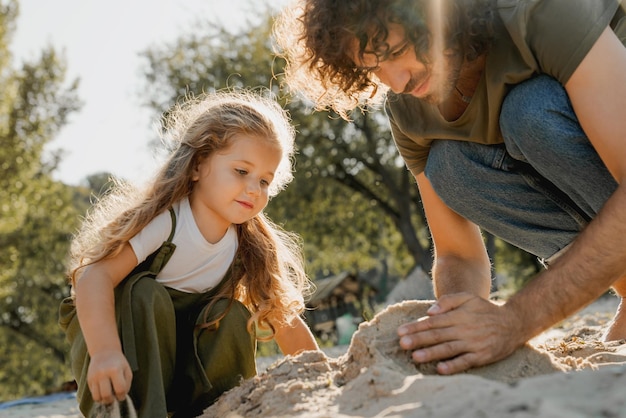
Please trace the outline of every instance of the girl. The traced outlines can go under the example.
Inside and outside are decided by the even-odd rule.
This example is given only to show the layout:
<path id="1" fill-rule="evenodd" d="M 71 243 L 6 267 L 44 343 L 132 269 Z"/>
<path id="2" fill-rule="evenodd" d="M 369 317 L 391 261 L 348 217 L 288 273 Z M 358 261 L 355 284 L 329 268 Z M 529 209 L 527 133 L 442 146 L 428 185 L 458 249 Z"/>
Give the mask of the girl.
<path id="1" fill-rule="evenodd" d="M 269 331 L 285 355 L 319 347 L 300 315 L 304 309 L 303 295 L 310 289 L 296 236 L 279 228 L 261 213 L 270 199 L 292 180 L 291 163 L 294 150 L 294 131 L 285 112 L 275 102 L 250 92 L 218 92 L 180 105 L 169 114 L 167 132 L 176 145 L 168 160 L 142 193 L 119 181 L 113 191 L 95 205 L 72 244 L 70 276 L 73 294 L 61 304 L 60 321 L 71 344 L 72 369 L 79 385 L 78 396 L 81 410 L 87 417 L 94 402 L 108 404 L 129 394 L 142 418 L 196 416 L 225 391 L 255 374 L 256 325 Z"/>

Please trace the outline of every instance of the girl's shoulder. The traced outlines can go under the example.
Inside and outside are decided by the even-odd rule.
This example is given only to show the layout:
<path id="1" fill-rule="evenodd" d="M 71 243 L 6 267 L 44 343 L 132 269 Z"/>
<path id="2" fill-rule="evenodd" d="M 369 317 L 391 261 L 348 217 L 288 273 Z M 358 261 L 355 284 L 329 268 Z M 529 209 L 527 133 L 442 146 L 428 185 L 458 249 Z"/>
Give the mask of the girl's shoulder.
<path id="1" fill-rule="evenodd" d="M 139 263 L 143 261 L 148 256 L 162 245 L 169 237 L 173 226 L 171 214 L 169 210 L 165 210 L 152 219 L 142 230 L 129 240 L 129 242 L 136 256 Z M 184 211 L 183 207 L 185 203 L 181 201 L 174 204 L 172 208 L 174 211 L 178 225 L 178 220 Z"/>

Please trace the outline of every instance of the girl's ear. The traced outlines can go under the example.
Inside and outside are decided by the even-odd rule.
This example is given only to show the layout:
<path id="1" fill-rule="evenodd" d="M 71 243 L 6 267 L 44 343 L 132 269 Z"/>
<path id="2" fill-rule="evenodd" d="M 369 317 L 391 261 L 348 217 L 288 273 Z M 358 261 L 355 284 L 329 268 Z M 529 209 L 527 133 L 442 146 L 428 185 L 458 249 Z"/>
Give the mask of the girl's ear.
<path id="1" fill-rule="evenodd" d="M 196 164 L 192 170 L 191 176 L 191 180 L 194 182 L 198 181 L 200 177 L 200 173 L 199 164 Z"/>
<path id="2" fill-rule="evenodd" d="M 203 161 L 199 161 L 196 157 L 194 164 L 193 162 L 193 167 L 191 175 L 191 180 L 195 182 L 199 180 L 200 178 L 200 169 Z"/>

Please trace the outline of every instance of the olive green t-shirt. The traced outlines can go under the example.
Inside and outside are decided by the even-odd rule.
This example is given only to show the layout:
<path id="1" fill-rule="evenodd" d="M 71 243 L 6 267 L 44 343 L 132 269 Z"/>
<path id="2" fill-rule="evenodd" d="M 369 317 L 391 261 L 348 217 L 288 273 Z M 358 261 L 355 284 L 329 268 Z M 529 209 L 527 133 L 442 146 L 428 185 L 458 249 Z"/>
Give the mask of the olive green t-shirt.
<path id="1" fill-rule="evenodd" d="M 436 139 L 461 140 L 489 144 L 503 143 L 499 125 L 500 109 L 504 98 L 511 87 L 537 74 L 547 74 L 565 84 L 606 27 L 610 24 L 619 38 L 626 44 L 626 18 L 620 6 L 621 0 L 497 0 L 498 17 L 495 22 L 496 38 L 487 55 L 485 68 L 473 97 L 466 110 L 456 121 L 448 122 L 442 117 L 437 107 L 409 95 L 389 93 L 385 106 L 390 122 L 394 141 L 408 168 L 415 176 L 425 169 L 431 142 Z"/>

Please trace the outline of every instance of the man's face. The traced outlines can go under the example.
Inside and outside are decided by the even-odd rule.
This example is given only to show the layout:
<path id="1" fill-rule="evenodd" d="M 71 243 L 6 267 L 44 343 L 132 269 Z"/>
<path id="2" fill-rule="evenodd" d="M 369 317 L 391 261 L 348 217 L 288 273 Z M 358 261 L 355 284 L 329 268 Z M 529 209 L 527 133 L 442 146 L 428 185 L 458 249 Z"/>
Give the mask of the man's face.
<path id="1" fill-rule="evenodd" d="M 360 67 L 374 68 L 371 72 L 381 83 L 387 86 L 394 92 L 400 94 L 408 94 L 436 105 L 442 103 L 453 91 L 458 78 L 462 62 L 458 55 L 449 50 L 444 50 L 437 41 L 436 37 L 429 51 L 425 54 L 428 58 L 428 64 L 419 60 L 412 45 L 407 45 L 404 34 L 404 29 L 399 24 L 390 24 L 389 29 L 389 34 L 386 41 L 390 47 L 390 52 L 385 60 L 378 61 L 374 53 L 365 53 L 362 59 L 355 57 L 355 61 Z"/>

